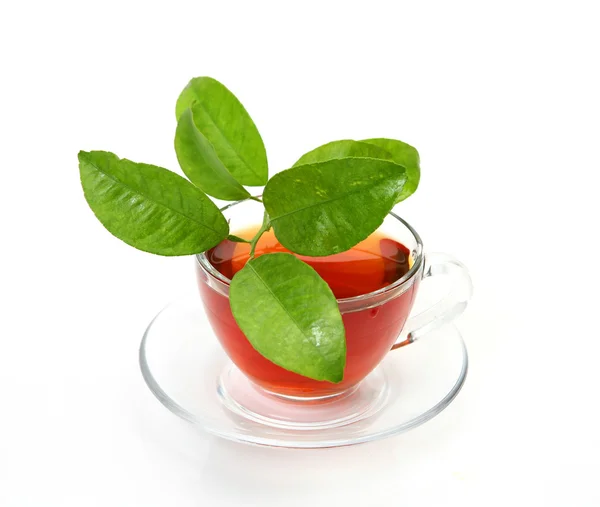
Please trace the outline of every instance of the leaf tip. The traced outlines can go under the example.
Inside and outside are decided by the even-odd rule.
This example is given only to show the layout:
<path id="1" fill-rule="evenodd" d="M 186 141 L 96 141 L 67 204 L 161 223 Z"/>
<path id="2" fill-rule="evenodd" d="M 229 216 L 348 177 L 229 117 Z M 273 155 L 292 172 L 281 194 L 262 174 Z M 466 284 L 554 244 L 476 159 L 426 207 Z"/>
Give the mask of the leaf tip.
<path id="1" fill-rule="evenodd" d="M 342 382 L 343 381 L 344 373 L 344 366 L 343 363 L 340 367 L 327 373 L 327 374 L 324 379 L 324 380 L 337 384 Z"/>

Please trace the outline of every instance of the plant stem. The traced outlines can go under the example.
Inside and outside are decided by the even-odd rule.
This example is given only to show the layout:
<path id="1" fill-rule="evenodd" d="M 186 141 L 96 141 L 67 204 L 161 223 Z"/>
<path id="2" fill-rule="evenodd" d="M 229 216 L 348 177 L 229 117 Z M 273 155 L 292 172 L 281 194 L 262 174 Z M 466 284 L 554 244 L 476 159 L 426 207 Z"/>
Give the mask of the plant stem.
<path id="1" fill-rule="evenodd" d="M 269 218 L 266 210 L 264 211 L 263 222 L 261 228 L 257 232 L 255 236 L 250 240 L 251 249 L 250 250 L 250 260 L 254 259 L 255 249 L 257 244 L 261 236 L 266 232 L 270 230 L 271 226 Z"/>
<path id="2" fill-rule="evenodd" d="M 260 203 L 262 203 L 262 201 L 259 197 L 251 196 L 250 199 Z"/>
<path id="3" fill-rule="evenodd" d="M 227 239 L 230 241 L 235 242 L 242 243 L 246 243 L 250 244 L 252 242 L 249 240 L 247 240 L 238 236 L 234 235 L 229 235 Z"/>

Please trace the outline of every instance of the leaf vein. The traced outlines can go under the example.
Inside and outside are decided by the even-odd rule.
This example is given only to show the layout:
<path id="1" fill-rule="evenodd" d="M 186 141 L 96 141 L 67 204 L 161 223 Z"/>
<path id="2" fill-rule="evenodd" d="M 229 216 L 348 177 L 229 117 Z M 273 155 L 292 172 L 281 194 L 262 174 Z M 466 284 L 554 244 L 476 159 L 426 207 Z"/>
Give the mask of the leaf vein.
<path id="1" fill-rule="evenodd" d="M 201 102 L 195 102 L 206 114 L 206 115 L 218 132 L 227 145 L 238 159 L 242 162 L 244 166 L 248 169 L 260 180 L 262 180 L 262 176 L 253 169 L 246 161 L 238 151 L 234 148 L 229 140 L 225 135 L 220 127 L 215 121 L 210 113 L 204 106 Z M 220 157 L 216 154 L 217 158 L 223 163 Z"/>
<path id="2" fill-rule="evenodd" d="M 199 221 L 194 217 L 177 210 L 157 201 L 153 198 L 123 182 L 122 181 L 103 170 L 94 163 L 90 161 L 85 161 L 91 166 L 104 176 L 118 184 L 128 189 L 135 194 L 144 197 L 154 204 L 179 215 L 191 221 L 196 223 L 202 227 L 208 229 L 217 234 L 221 234 L 217 230 L 204 223 Z"/>
<path id="3" fill-rule="evenodd" d="M 344 193 L 336 197 L 314 203 L 308 205 L 274 217 L 271 217 L 271 221 L 273 221 L 311 208 L 316 206 L 329 204 L 330 203 L 344 198 L 357 193 L 361 193 L 372 189 L 381 183 L 384 180 L 380 180 L 373 184 L 365 186 L 358 189 L 352 190 Z"/>
<path id="4" fill-rule="evenodd" d="M 288 310 L 283 304 L 278 297 L 251 264 L 247 263 L 248 268 L 250 269 L 273 297 L 278 304 L 284 311 L 296 326 L 301 333 L 308 342 L 322 355 L 319 348 L 310 338 L 304 331 L 296 319 Z"/>

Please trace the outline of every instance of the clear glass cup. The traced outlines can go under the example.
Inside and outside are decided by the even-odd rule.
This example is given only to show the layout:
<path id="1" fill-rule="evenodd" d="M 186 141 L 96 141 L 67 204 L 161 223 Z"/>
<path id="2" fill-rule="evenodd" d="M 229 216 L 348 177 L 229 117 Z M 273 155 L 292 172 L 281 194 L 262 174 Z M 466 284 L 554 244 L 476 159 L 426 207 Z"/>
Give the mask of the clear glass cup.
<path id="1" fill-rule="evenodd" d="M 253 348 L 235 322 L 229 306 L 229 280 L 210 263 L 205 253 L 197 255 L 197 274 L 199 288 L 203 304 L 214 332 L 228 356 L 241 372 L 258 388 L 267 393 L 292 400 L 313 401 L 343 397 L 354 391 L 365 377 L 370 374 L 390 351 L 412 343 L 426 334 L 451 321 L 465 309 L 472 292 L 472 284 L 466 268 L 458 261 L 445 254 L 423 254 L 423 246 L 420 237 L 412 227 L 394 213 L 390 213 L 378 230 L 386 237 L 399 242 L 411 251 L 412 267 L 404 276 L 385 288 L 363 295 L 338 300 L 346 332 L 347 358 L 343 381 L 335 384 L 324 381 L 316 381 L 288 371 L 268 361 Z M 232 234 L 259 226 L 262 221 L 263 205 L 255 201 L 245 200 L 228 206 L 222 210 L 229 222 Z M 414 316 L 410 315 L 422 279 L 441 275 L 448 277 L 450 282 L 448 293 L 431 307 Z"/>

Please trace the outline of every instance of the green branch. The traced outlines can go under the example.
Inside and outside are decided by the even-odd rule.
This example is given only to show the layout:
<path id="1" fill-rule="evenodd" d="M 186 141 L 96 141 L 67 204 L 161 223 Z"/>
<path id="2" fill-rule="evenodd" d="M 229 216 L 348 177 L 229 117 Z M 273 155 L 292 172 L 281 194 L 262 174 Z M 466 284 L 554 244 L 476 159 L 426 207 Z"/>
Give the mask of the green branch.
<path id="1" fill-rule="evenodd" d="M 270 220 L 266 210 L 265 210 L 263 218 L 263 222 L 260 229 L 258 230 L 256 234 L 250 241 L 251 248 L 250 251 L 250 260 L 254 258 L 255 250 L 257 244 L 261 236 L 266 232 L 270 230 L 271 226 Z"/>

